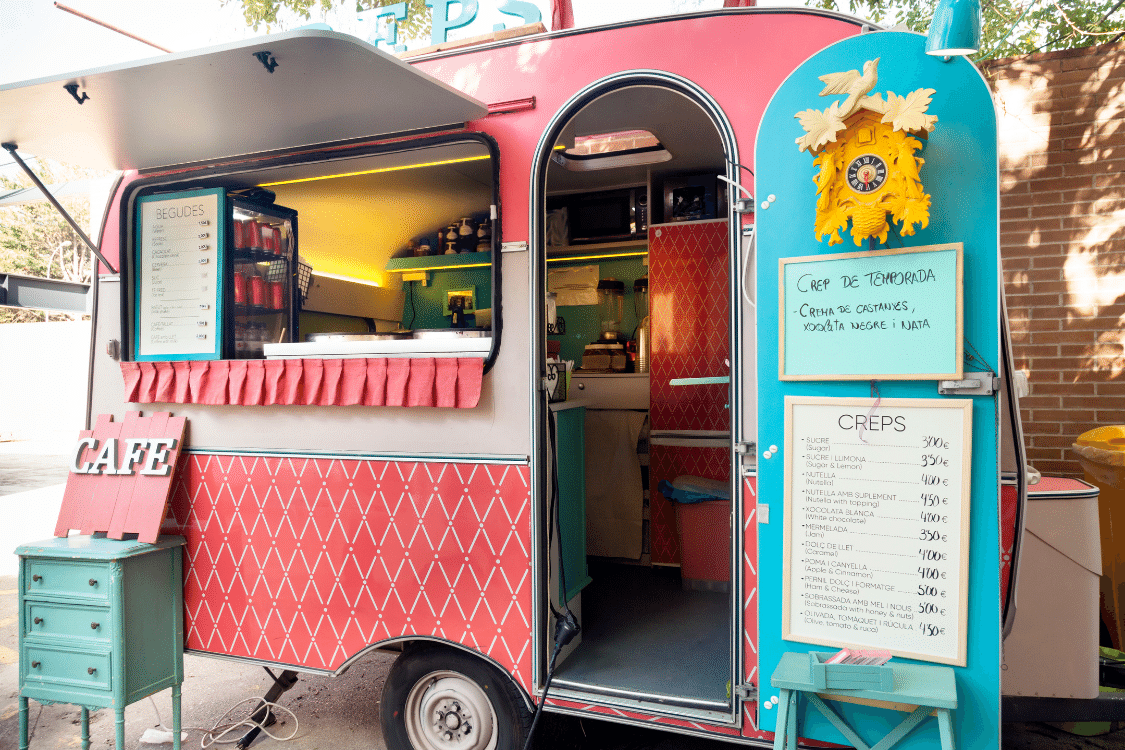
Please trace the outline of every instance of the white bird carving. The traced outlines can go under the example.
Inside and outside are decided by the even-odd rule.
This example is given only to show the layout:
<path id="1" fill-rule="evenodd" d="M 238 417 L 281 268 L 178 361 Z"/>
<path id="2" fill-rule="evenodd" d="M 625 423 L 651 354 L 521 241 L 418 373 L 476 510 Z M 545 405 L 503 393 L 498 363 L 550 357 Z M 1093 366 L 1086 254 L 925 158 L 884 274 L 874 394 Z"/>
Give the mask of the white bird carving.
<path id="1" fill-rule="evenodd" d="M 820 92 L 820 96 L 847 94 L 846 98 L 839 108 L 839 117 L 844 120 L 859 109 L 861 101 L 876 86 L 878 78 L 877 67 L 880 57 L 864 63 L 862 75 L 858 70 L 828 74 L 818 78 L 826 84 L 824 89 Z"/>

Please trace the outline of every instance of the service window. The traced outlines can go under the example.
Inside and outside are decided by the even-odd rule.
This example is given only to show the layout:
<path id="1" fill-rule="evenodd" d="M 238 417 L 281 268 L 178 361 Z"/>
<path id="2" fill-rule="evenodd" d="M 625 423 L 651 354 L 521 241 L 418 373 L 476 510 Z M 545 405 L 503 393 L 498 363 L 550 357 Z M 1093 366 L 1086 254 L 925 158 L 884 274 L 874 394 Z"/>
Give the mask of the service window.
<path id="1" fill-rule="evenodd" d="M 133 339 L 126 350 L 135 361 L 158 361 L 293 358 L 463 355 L 495 360 L 500 322 L 497 282 L 499 268 L 498 160 L 495 144 L 485 136 L 472 135 L 420 139 L 404 146 L 322 152 L 317 160 L 276 159 L 251 171 L 210 170 L 195 180 L 142 181 L 129 199 L 131 220 L 125 329 Z"/>

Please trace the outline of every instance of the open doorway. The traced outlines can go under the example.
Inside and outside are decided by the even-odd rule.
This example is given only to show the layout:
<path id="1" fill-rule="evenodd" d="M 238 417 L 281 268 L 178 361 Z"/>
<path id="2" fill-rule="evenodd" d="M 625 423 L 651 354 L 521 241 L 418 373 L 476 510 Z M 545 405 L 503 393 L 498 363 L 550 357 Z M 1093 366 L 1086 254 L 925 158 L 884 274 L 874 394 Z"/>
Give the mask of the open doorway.
<path id="1" fill-rule="evenodd" d="M 562 557 L 567 601 L 581 614 L 582 640 L 563 653 L 555 672 L 551 693 L 647 707 L 684 717 L 733 717 L 739 618 L 731 493 L 731 275 L 733 266 L 725 184 L 716 176 L 728 174 L 724 140 L 710 116 L 696 101 L 670 86 L 625 83 L 593 97 L 557 125 L 542 201 L 546 262 L 544 305 L 548 361 L 571 375 L 567 402 L 552 405 L 550 420 L 581 405 L 582 462 L 559 457 Z M 551 606 L 561 606 L 560 585 L 551 583 Z M 576 520 L 575 494 L 581 494 L 581 518 Z M 704 501 L 678 505 L 673 498 Z"/>

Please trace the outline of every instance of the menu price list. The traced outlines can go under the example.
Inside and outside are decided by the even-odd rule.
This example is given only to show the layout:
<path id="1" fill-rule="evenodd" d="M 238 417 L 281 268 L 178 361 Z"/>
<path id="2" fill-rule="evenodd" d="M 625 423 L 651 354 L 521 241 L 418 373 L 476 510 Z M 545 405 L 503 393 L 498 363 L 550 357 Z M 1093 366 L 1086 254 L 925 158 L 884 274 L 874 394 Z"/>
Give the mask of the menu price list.
<path id="1" fill-rule="evenodd" d="M 174 197 L 162 196 L 157 199 L 141 199 L 139 222 L 139 356 L 207 355 L 216 353 L 217 343 L 220 242 L 223 226 L 219 216 L 219 193 L 215 191 L 198 191 Z"/>
<path id="2" fill-rule="evenodd" d="M 852 399 L 793 399 L 788 408 L 789 448 L 787 456 L 787 638 L 817 643 L 881 647 L 902 655 L 948 663 L 961 663 L 964 638 L 968 503 L 968 446 L 971 402 Z"/>

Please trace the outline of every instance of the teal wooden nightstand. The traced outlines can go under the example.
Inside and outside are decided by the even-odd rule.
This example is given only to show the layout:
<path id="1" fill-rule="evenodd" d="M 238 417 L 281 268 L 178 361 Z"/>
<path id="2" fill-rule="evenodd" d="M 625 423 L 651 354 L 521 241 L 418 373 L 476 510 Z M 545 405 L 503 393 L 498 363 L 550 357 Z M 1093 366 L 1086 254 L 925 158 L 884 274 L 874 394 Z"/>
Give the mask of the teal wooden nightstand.
<path id="1" fill-rule="evenodd" d="M 28 750 L 28 699 L 44 703 L 69 703 L 81 706 L 82 750 L 89 750 L 89 709 L 113 708 L 116 716 L 116 748 L 124 750 L 124 706 L 171 686 L 172 690 L 174 747 L 179 750 L 181 687 L 183 675 L 182 537 L 162 537 L 154 544 L 79 535 L 23 545 L 15 551 L 20 557 L 19 581 L 20 599 L 19 726 L 20 750 Z"/>

